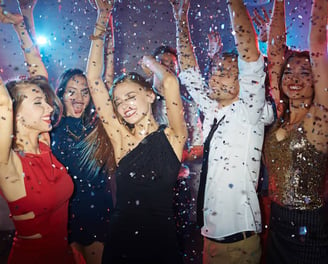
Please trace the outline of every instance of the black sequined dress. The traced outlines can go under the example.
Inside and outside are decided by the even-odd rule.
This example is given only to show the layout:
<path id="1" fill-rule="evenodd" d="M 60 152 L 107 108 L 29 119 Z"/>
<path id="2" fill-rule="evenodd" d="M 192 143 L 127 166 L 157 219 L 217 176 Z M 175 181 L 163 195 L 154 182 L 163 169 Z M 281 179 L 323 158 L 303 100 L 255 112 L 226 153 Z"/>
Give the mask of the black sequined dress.
<path id="1" fill-rule="evenodd" d="M 117 203 L 111 218 L 110 225 L 110 233 L 108 242 L 105 246 L 103 258 L 103 263 L 115 263 L 172 264 L 181 263 L 181 257 L 179 253 L 177 239 L 175 222 L 173 208 L 173 189 L 176 182 L 179 170 L 181 165 L 164 132 L 164 126 L 161 126 L 157 131 L 150 134 L 137 146 L 133 150 L 120 160 L 116 171 L 117 197 Z"/>
<path id="2" fill-rule="evenodd" d="M 106 240 L 109 220 L 113 205 L 112 195 L 110 189 L 109 176 L 104 168 L 91 166 L 90 162 L 87 161 L 83 162 L 82 143 L 85 138 L 93 128 L 92 124 L 84 128 L 81 118 L 65 117 L 61 121 L 58 127 L 54 128 L 51 134 L 52 148 L 52 152 L 56 157 L 67 169 L 70 176 L 72 177 L 74 185 L 74 191 L 69 203 L 69 243 L 76 242 L 83 245 L 89 245 L 96 241 L 104 242 Z"/>

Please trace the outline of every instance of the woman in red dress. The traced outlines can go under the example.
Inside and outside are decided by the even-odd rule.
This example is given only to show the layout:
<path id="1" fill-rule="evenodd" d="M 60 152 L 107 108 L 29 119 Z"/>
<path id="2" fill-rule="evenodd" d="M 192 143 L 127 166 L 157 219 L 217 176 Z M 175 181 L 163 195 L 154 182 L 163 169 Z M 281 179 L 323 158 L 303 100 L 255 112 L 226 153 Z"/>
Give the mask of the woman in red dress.
<path id="1" fill-rule="evenodd" d="M 14 81 L 10 82 L 5 86 L 0 77 L 0 192 L 7 202 L 11 212 L 11 216 L 14 223 L 16 231 L 8 263 L 52 263 L 74 263 L 73 255 L 67 241 L 67 231 L 68 201 L 73 191 L 73 183 L 65 168 L 53 155 L 48 145 L 49 139 L 48 133 L 51 129 L 52 114 L 58 110 L 60 105 L 47 81 L 47 73 L 45 68 L 35 66 L 40 64 L 41 56 L 34 56 L 39 52 L 33 44 L 22 21 L 22 17 L 18 15 L 13 15 L 4 11 L 0 8 L 0 21 L 13 24 L 22 41 L 22 47 L 25 51 L 25 57 L 29 67 L 30 78 L 26 80 Z"/>

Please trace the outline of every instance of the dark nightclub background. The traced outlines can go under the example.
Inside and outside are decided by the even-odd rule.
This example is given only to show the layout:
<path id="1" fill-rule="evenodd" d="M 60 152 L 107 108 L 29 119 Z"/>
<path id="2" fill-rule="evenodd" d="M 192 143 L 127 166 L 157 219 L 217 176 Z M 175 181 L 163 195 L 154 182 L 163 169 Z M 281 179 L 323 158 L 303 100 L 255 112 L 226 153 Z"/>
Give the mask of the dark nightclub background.
<path id="1" fill-rule="evenodd" d="M 38 0 L 34 12 L 37 39 L 43 39 L 43 44 L 39 44 L 40 51 L 48 71 L 51 84 L 55 87 L 57 78 L 66 68 L 80 68 L 85 71 L 90 44 L 89 37 L 92 33 L 97 11 L 92 8 L 87 0 Z M 137 63 L 142 55 L 149 54 L 158 46 L 162 44 L 175 46 L 175 25 L 169 0 L 116 0 L 115 7 L 113 12 L 115 32 L 115 71 L 117 75 L 124 71 L 136 71 L 143 73 Z M 211 27 L 221 34 L 224 50 L 230 50 L 234 48 L 234 44 L 230 29 L 230 22 L 225 0 L 191 0 L 189 18 L 193 42 L 200 66 L 202 70 L 206 67 L 207 59 L 207 35 Z M 4 81 L 27 75 L 23 56 L 18 39 L 11 25 L 0 24 L 0 75 Z M 287 44 L 297 49 L 306 49 L 311 0 L 286 0 L 286 16 L 288 32 Z M 4 263 L 11 244 L 13 225 L 8 216 L 9 212 L 4 200 L 0 197 L 0 263 Z M 253 4 L 248 6 L 252 16 L 254 8 L 272 10 L 272 0 L 244 0 Z M 14 13 L 18 12 L 18 6 L 16 0 L 4 0 L 4 9 Z M 261 52 L 266 53 L 266 43 L 260 43 Z M 253 3 L 261 3 L 255 7 Z"/>
<path id="2" fill-rule="evenodd" d="M 67 68 L 76 67 L 85 70 L 90 43 L 89 37 L 92 33 L 96 18 L 96 13 L 87 0 L 39 0 L 34 10 L 36 32 L 38 37 L 44 37 L 45 44 L 39 45 L 43 60 L 47 67 L 50 81 L 54 86 L 59 75 Z M 113 12 L 115 31 L 115 54 L 116 58 L 115 71 L 118 75 L 122 70 L 142 72 L 137 63 L 142 55 L 151 53 L 156 47 L 162 44 L 170 45 L 175 47 L 175 25 L 169 0 L 116 0 L 115 7 Z M 207 36 L 210 27 L 220 32 L 225 50 L 230 50 L 234 48 L 233 38 L 230 32 L 230 22 L 225 0 L 191 0 L 191 5 L 189 13 L 189 17 L 193 42 L 199 59 L 199 64 L 203 70 L 207 61 Z M 15 78 L 20 75 L 26 75 L 23 56 L 17 37 L 11 25 L 0 24 L 0 74 L 4 80 Z M 307 34 L 311 0 L 296 0 L 286 1 L 286 8 L 288 32 L 288 44 L 301 49 L 307 48 Z M 272 1 L 266 0 L 244 0 L 250 3 L 249 8 L 251 16 L 254 8 L 264 7 L 267 11 L 272 8 Z M 5 9 L 12 12 L 18 12 L 18 6 L 16 0 L 5 0 Z M 265 53 L 265 45 L 260 43 L 261 50 Z M 254 7 L 255 2 L 265 3 Z"/>
<path id="3" fill-rule="evenodd" d="M 39 45 L 42 56 L 49 73 L 49 79 L 54 87 L 59 76 L 65 69 L 75 67 L 85 70 L 90 44 L 89 37 L 92 33 L 96 18 L 96 11 L 92 8 L 87 0 L 39 0 L 34 10 L 36 32 L 38 37 L 44 37 L 43 45 Z M 169 0 L 117 0 L 113 12 L 115 31 L 115 73 L 120 74 L 123 70 L 141 72 L 138 62 L 142 55 L 149 54 L 158 46 L 162 44 L 175 46 L 175 25 Z M 207 61 L 207 35 L 211 26 L 221 34 L 224 50 L 230 50 L 234 48 L 234 44 L 230 29 L 230 22 L 225 0 L 191 0 L 189 15 L 192 38 L 201 68 L 205 68 Z M 0 74 L 4 81 L 26 75 L 23 56 L 18 39 L 11 25 L 0 24 Z M 288 35 L 288 45 L 301 49 L 307 48 L 307 39 L 311 0 L 296 0 L 286 1 L 286 7 Z M 14 229 L 8 217 L 9 213 L 5 203 L 0 197 L 0 231 Z M 262 0 L 247 0 L 247 2 L 270 2 L 256 7 L 248 6 L 251 16 L 255 8 L 264 8 L 269 11 L 272 7 L 272 1 Z M 5 10 L 18 13 L 18 6 L 16 0 L 5 0 Z M 260 43 L 261 50 L 265 53 L 266 47 L 265 43 Z"/>

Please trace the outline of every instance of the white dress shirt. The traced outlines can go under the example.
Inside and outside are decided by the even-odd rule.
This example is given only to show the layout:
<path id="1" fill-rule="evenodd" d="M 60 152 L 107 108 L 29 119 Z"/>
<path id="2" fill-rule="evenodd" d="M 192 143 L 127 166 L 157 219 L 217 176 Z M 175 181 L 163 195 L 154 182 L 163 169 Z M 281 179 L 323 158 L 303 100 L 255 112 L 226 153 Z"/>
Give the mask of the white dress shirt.
<path id="1" fill-rule="evenodd" d="M 180 74 L 180 79 L 204 114 L 203 129 L 204 141 L 210 130 L 214 118 L 221 119 L 225 114 L 225 119 L 221 122 L 212 139 L 210 145 L 209 159 L 204 202 L 204 225 L 202 229 L 202 236 L 218 239 L 243 231 L 250 231 L 261 232 L 261 215 L 256 191 L 258 180 L 262 147 L 264 135 L 264 126 L 271 123 L 274 119 L 272 106 L 265 99 L 265 92 L 264 83 L 265 77 L 263 57 L 261 55 L 256 62 L 246 62 L 238 58 L 240 92 L 238 101 L 220 109 L 217 100 L 208 99 L 206 86 L 202 78 L 199 68 L 190 68 Z"/>

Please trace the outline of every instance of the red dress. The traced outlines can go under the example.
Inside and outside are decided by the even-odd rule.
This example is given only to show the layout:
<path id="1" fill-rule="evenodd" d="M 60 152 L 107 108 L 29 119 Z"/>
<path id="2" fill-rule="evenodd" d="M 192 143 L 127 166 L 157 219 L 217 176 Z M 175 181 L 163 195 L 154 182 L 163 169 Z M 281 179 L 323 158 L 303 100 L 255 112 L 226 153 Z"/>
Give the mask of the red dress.
<path id="1" fill-rule="evenodd" d="M 22 163 L 25 184 L 26 196 L 12 202 L 8 202 L 11 215 L 21 215 L 30 212 L 34 212 L 35 218 L 27 220 L 17 220 L 13 219 L 16 231 L 8 262 L 11 264 L 31 263 L 54 264 L 74 263 L 73 255 L 67 240 L 68 201 L 73 191 L 73 183 L 65 168 L 53 155 L 50 149 L 47 145 L 40 143 L 40 148 L 41 154 L 17 153 Z M 40 234 L 42 238 L 36 239 L 25 239 L 19 237 L 21 236 L 30 236 L 35 234 Z"/>

